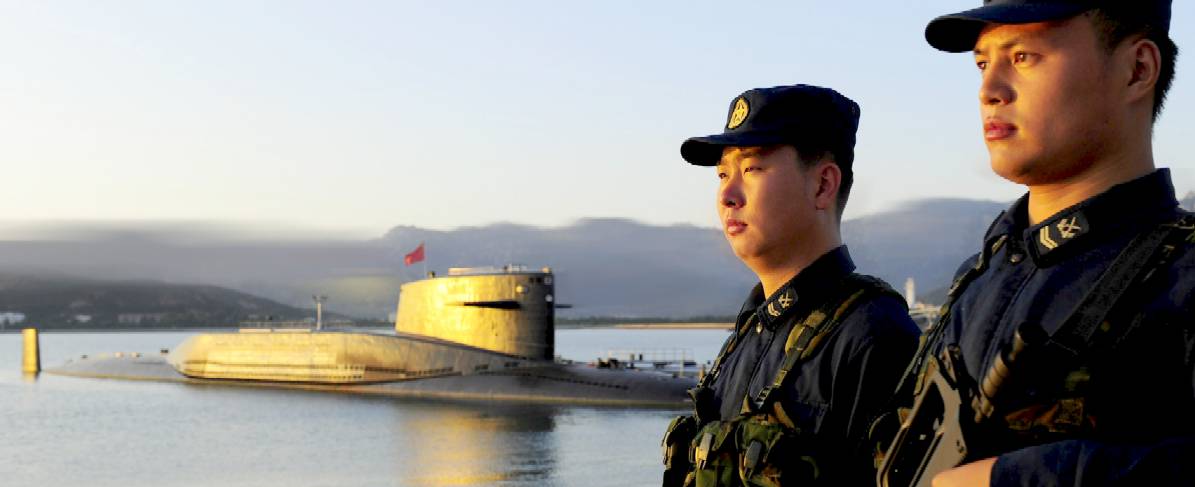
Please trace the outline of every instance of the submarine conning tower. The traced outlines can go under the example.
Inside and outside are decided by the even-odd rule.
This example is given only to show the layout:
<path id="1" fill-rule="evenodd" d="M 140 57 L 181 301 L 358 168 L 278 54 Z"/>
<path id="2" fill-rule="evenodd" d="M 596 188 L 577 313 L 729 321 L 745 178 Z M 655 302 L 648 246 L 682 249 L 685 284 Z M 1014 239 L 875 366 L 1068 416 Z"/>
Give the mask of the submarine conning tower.
<path id="1" fill-rule="evenodd" d="M 503 267 L 451 268 L 447 274 L 401 285 L 395 328 L 397 332 L 423 335 L 525 358 L 552 360 L 554 355 L 554 281 L 551 269 L 533 270 L 523 266 L 508 265 Z"/>

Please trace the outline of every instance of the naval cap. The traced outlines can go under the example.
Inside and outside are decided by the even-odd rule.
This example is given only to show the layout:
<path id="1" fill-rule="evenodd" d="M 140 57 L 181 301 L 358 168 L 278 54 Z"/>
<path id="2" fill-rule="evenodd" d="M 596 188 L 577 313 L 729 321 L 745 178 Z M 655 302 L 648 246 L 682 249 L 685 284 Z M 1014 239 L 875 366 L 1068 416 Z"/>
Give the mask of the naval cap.
<path id="1" fill-rule="evenodd" d="M 984 0 L 981 7 L 935 18 L 926 26 L 925 39 L 934 47 L 945 52 L 966 52 L 973 49 L 981 31 L 987 24 L 1020 24 L 1063 20 L 1096 8 L 1108 8 L 1115 17 L 1132 17 L 1164 32 L 1169 32 L 1172 0 L 1135 0 L 1130 7 L 1124 0 Z"/>
<path id="2" fill-rule="evenodd" d="M 749 147 L 790 144 L 802 149 L 811 146 L 825 149 L 833 154 L 837 163 L 845 170 L 850 169 L 860 114 L 859 104 L 831 89 L 808 85 L 800 84 L 748 90 L 731 100 L 724 133 L 687 139 L 681 146 L 681 156 L 692 165 L 713 166 L 719 163 L 724 148 L 730 146 Z"/>

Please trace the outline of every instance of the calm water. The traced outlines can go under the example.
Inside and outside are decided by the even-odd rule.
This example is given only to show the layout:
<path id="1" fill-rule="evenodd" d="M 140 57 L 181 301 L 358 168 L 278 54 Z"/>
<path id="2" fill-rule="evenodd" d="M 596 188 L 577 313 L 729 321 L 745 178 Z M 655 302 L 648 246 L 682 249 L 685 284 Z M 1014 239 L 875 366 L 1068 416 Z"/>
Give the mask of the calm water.
<path id="1" fill-rule="evenodd" d="M 18 333 L 0 335 L 0 486 L 143 486 L 458 486 L 481 485 L 520 486 L 624 486 L 657 485 L 662 471 L 658 442 L 673 412 L 657 410 L 505 405 L 365 397 L 327 393 L 68 378 L 43 374 L 34 381 L 21 377 L 21 338 Z M 639 330 L 593 329 L 557 331 L 557 354 L 587 362 L 611 349 L 676 347 L 690 349 L 701 363 L 712 359 L 728 332 L 721 330 Z M 86 353 L 122 351 L 156 352 L 159 348 L 172 348 L 193 332 L 43 334 L 41 343 L 44 368 Z"/>

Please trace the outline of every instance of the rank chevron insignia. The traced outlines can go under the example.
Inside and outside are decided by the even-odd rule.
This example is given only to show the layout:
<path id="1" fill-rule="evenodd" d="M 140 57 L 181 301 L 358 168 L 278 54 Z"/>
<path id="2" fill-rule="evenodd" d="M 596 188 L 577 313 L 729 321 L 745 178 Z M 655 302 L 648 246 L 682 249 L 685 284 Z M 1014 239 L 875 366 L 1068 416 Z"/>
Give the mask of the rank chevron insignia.
<path id="1" fill-rule="evenodd" d="M 780 316 L 781 312 L 775 309 L 775 301 L 767 304 L 767 310 L 768 314 L 774 317 Z"/>
<path id="2" fill-rule="evenodd" d="M 1043 247 L 1049 250 L 1052 250 L 1058 247 L 1058 243 L 1051 238 L 1050 230 L 1050 226 L 1045 226 L 1040 229 L 1039 234 L 1039 241 Z"/>
<path id="3" fill-rule="evenodd" d="M 768 303 L 766 307 L 767 313 L 773 317 L 778 317 L 791 306 L 795 299 L 793 289 L 785 289 L 783 293 L 773 301 Z"/>
<path id="4" fill-rule="evenodd" d="M 1037 231 L 1037 247 L 1040 255 L 1044 255 L 1079 238 L 1083 235 L 1091 231 L 1092 226 L 1082 211 L 1073 211 L 1065 215 L 1060 216 L 1047 223 L 1043 224 Z"/>

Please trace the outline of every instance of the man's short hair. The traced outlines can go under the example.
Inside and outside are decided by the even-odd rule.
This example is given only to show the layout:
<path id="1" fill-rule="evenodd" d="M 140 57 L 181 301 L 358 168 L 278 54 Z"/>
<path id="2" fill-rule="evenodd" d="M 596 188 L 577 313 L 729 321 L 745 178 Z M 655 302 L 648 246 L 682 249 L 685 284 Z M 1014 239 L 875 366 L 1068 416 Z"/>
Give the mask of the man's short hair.
<path id="1" fill-rule="evenodd" d="M 792 146 L 796 149 L 798 162 L 808 170 L 828 157 L 838 166 L 842 175 L 837 195 L 837 216 L 840 222 L 853 184 L 853 150 L 834 150 L 823 147 L 824 145 L 813 141 L 798 142 Z"/>
<path id="2" fill-rule="evenodd" d="M 1160 114 L 1175 75 L 1175 66 L 1179 51 L 1177 46 L 1164 29 L 1149 23 L 1133 12 L 1134 8 L 1128 1 L 1118 5 L 1098 7 L 1088 13 L 1104 48 L 1110 52 L 1127 39 L 1138 36 L 1152 41 L 1158 46 L 1161 60 L 1153 102 L 1153 117 L 1155 121 Z"/>

